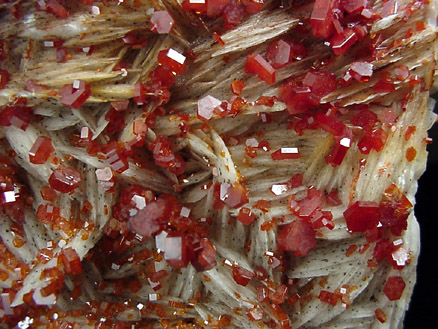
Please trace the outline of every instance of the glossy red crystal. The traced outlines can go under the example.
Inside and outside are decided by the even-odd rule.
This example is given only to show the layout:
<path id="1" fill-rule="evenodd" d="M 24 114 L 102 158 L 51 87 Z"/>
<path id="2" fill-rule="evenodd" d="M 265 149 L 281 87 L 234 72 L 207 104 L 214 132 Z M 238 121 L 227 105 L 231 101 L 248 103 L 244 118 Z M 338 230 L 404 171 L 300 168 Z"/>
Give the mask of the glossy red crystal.
<path id="1" fill-rule="evenodd" d="M 232 272 L 233 278 L 237 284 L 244 286 L 247 286 L 248 284 L 254 276 L 254 273 L 240 266 L 234 264 Z"/>
<path id="2" fill-rule="evenodd" d="M 245 86 L 244 82 L 240 80 L 234 80 L 231 84 L 231 88 L 233 93 L 236 95 L 240 95 L 242 93 L 243 89 Z"/>
<path id="3" fill-rule="evenodd" d="M 0 90 L 5 88 L 6 86 L 9 81 L 9 73 L 5 70 L 0 69 Z"/>
<path id="4" fill-rule="evenodd" d="M 384 191 L 383 198 L 379 205 L 379 211 L 383 227 L 388 227 L 394 235 L 399 236 L 407 227 L 407 220 L 409 215 L 413 208 L 412 204 L 402 191 L 394 184 L 393 184 Z"/>
<path id="5" fill-rule="evenodd" d="M 286 83 L 279 87 L 279 100 L 285 103 L 290 114 L 296 114 L 306 112 L 311 110 L 316 106 L 315 101 L 311 97 L 311 90 L 308 86 L 300 87 L 291 81 Z"/>
<path id="6" fill-rule="evenodd" d="M 318 297 L 320 301 L 331 305 L 334 306 L 337 304 L 339 297 L 335 294 L 331 292 L 325 290 L 321 290 L 319 295 Z"/>
<path id="7" fill-rule="evenodd" d="M 271 44 L 268 48 L 266 54 L 266 60 L 271 64 L 274 69 L 279 69 L 291 63 L 295 59 L 302 59 L 307 55 L 307 51 L 305 47 L 300 43 L 287 40 L 280 39 Z"/>
<path id="8" fill-rule="evenodd" d="M 248 225 L 255 221 L 255 216 L 251 209 L 249 208 L 242 207 L 239 211 L 237 218 L 239 221 L 245 225 Z"/>
<path id="9" fill-rule="evenodd" d="M 128 221 L 128 228 L 138 234 L 146 238 L 150 237 L 161 229 L 161 225 L 163 224 L 164 220 L 162 217 L 167 204 L 163 199 L 159 199 L 146 205 L 142 209 L 138 210 L 136 214 L 130 217 Z"/>
<path id="10" fill-rule="evenodd" d="M 243 19 L 245 15 L 246 11 L 244 6 L 239 4 L 235 4 L 232 2 L 226 6 L 222 11 L 222 15 L 224 20 L 224 27 L 227 29 L 233 29 L 242 22 Z"/>
<path id="11" fill-rule="evenodd" d="M 315 117 L 319 127 L 335 136 L 350 136 L 351 134 L 350 130 L 349 129 L 345 124 L 331 116 L 329 116 L 323 113 L 319 112 L 317 112 Z"/>
<path id="12" fill-rule="evenodd" d="M 212 17 L 214 17 L 220 15 L 227 5 L 231 3 L 231 0 L 206 0 L 207 4 L 207 13 L 206 11 L 207 16 Z"/>
<path id="13" fill-rule="evenodd" d="M 115 141 L 111 141 L 110 143 L 106 144 L 102 147 L 102 151 L 112 169 L 116 172 L 121 173 L 129 168 L 129 165 L 127 157 L 124 152 L 121 146 Z"/>
<path id="14" fill-rule="evenodd" d="M 252 74 L 256 74 L 260 79 L 264 81 L 268 84 L 275 84 L 275 69 L 259 54 L 253 53 L 249 53 L 251 54 L 247 55 L 245 66 L 245 72 Z"/>
<path id="15" fill-rule="evenodd" d="M 277 238 L 277 242 L 279 247 L 284 250 L 293 252 L 296 257 L 307 256 L 308 252 L 314 249 L 317 245 L 317 241 L 315 236 L 315 232 L 312 227 L 310 223 L 304 220 L 299 219 L 292 222 L 283 226 Z"/>
<path id="16" fill-rule="evenodd" d="M 358 40 L 358 37 L 354 29 L 350 28 L 346 28 L 340 33 L 335 34 L 335 35 L 330 38 L 330 44 L 333 50 L 333 51 L 336 55 L 340 55 L 346 53 L 350 47 L 354 45 Z"/>
<path id="17" fill-rule="evenodd" d="M 369 229 L 376 227 L 380 220 L 379 207 L 375 202 L 358 201 L 349 206 L 348 208 L 343 214 L 345 218 L 349 232 L 353 233 L 358 232 L 364 232 Z"/>
<path id="18" fill-rule="evenodd" d="M 212 117 L 216 108 L 220 106 L 222 102 L 214 97 L 209 95 L 206 96 L 198 100 L 197 107 L 197 115 L 199 119 L 205 122 L 208 122 Z"/>
<path id="19" fill-rule="evenodd" d="M 232 186 L 227 186 L 226 188 L 226 192 L 221 199 L 225 204 L 232 208 L 238 208 L 242 206 L 247 203 L 248 203 L 248 192 L 243 185 L 239 183 L 236 183 Z M 222 187 L 220 188 L 224 187 L 226 186 L 220 186 Z"/>
<path id="20" fill-rule="evenodd" d="M 73 248 L 69 247 L 70 248 L 63 249 L 60 255 L 60 258 L 64 266 L 64 272 L 67 274 L 72 274 L 74 275 L 82 273 L 82 266 L 80 258 L 76 251 Z"/>
<path id="21" fill-rule="evenodd" d="M 158 66 L 152 71 L 148 75 L 151 80 L 152 83 L 156 83 L 168 87 L 172 86 L 175 82 L 175 75 L 172 71 L 171 68 L 166 65 L 162 65 Z"/>
<path id="22" fill-rule="evenodd" d="M 45 224 L 50 224 L 57 220 L 60 216 L 60 209 L 50 204 L 46 204 L 42 205 L 39 205 L 37 209 L 36 218 Z"/>
<path id="23" fill-rule="evenodd" d="M 333 73 L 326 71 L 311 71 L 306 74 L 303 80 L 303 85 L 308 86 L 311 91 L 310 97 L 315 101 L 315 105 L 319 104 L 321 99 L 328 94 L 336 90 L 336 77 Z"/>
<path id="24" fill-rule="evenodd" d="M 352 124 L 356 126 L 358 126 L 362 128 L 366 131 L 368 131 L 372 130 L 377 121 L 378 121 L 377 114 L 367 109 L 364 109 L 359 112 L 353 116 L 352 120 Z"/>
<path id="25" fill-rule="evenodd" d="M 388 136 L 386 132 L 382 129 L 380 128 L 376 128 L 371 131 L 367 132 L 359 141 L 358 143 L 358 147 L 359 151 L 363 154 L 369 154 L 371 150 L 376 150 L 374 151 L 380 152 L 383 148 L 386 142 Z"/>
<path id="26" fill-rule="evenodd" d="M 0 125 L 5 126 L 14 126 L 25 131 L 29 124 L 32 117 L 32 108 L 24 106 L 18 105 L 20 106 L 12 106 L 0 107 Z"/>
<path id="27" fill-rule="evenodd" d="M 61 103 L 66 106 L 72 108 L 77 109 L 90 97 L 91 93 L 90 87 L 88 83 L 82 80 L 74 80 L 73 84 L 65 85 L 59 90 L 59 95 L 61 95 Z"/>
<path id="28" fill-rule="evenodd" d="M 171 48 L 169 49 L 163 50 L 159 52 L 158 57 L 158 61 L 160 65 L 165 65 L 171 69 L 175 74 L 181 74 L 185 71 L 186 65 L 186 57 L 177 51 Z"/>
<path id="29" fill-rule="evenodd" d="M 369 62 L 363 61 L 359 61 L 352 63 L 349 70 L 352 77 L 356 80 L 360 82 L 365 82 L 369 81 L 373 73 L 373 64 Z"/>
<path id="30" fill-rule="evenodd" d="M 345 137 L 339 136 L 335 136 L 334 140 L 334 144 L 331 153 L 327 156 L 326 161 L 327 163 L 332 165 L 333 166 L 337 166 L 341 165 L 342 162 L 345 157 L 347 152 L 350 148 L 351 147 L 352 139 L 351 135 Z"/>
<path id="31" fill-rule="evenodd" d="M 29 152 L 29 159 L 31 163 L 36 164 L 44 164 L 49 158 L 53 152 L 54 150 L 51 138 L 43 136 L 39 136 L 35 141 Z"/>
<path id="32" fill-rule="evenodd" d="M 69 12 L 66 10 L 64 6 L 60 4 L 57 0 L 41 0 L 37 2 L 37 6 L 40 10 L 44 10 L 53 14 L 60 18 L 66 18 L 69 16 Z"/>
<path id="33" fill-rule="evenodd" d="M 156 237 L 156 242 L 158 237 L 162 235 L 165 236 L 157 247 L 159 249 L 164 253 L 164 259 L 174 268 L 184 268 L 188 266 L 189 260 L 188 240 L 184 234 L 180 232 L 171 232 L 167 233 L 163 232 Z"/>
<path id="34" fill-rule="evenodd" d="M 77 187 L 78 187 L 82 179 L 80 173 L 75 169 L 63 166 L 59 166 L 58 168 L 54 169 L 49 179 L 49 183 L 52 188 L 59 192 L 64 193 L 69 193 L 73 191 Z"/>
<path id="35" fill-rule="evenodd" d="M 400 299 L 402 295 L 406 285 L 402 277 L 398 276 L 392 276 L 387 279 L 387 280 L 384 286 L 383 291 L 387 298 L 392 301 Z"/>
<path id="36" fill-rule="evenodd" d="M 274 160 L 285 160 L 296 159 L 300 158 L 301 155 L 298 148 L 294 147 L 289 147 L 285 148 L 281 148 L 272 153 L 271 154 L 271 158 Z"/>
<path id="37" fill-rule="evenodd" d="M 159 34 L 165 34 L 170 33 L 171 30 L 175 22 L 171 15 L 170 15 L 168 11 L 164 10 L 159 10 L 161 11 L 154 11 L 150 20 L 151 24 L 150 25 L 150 29 L 154 32 L 158 33 Z"/>
<path id="38" fill-rule="evenodd" d="M 382 72 L 381 75 L 380 80 L 372 86 L 374 93 L 390 93 L 396 90 L 390 73 L 388 72 Z"/>
<path id="39" fill-rule="evenodd" d="M 312 28 L 313 36 L 323 38 L 328 38 L 332 34 L 333 30 L 334 13 L 334 9 L 337 9 L 339 5 L 339 0 L 316 0 L 314 4 L 311 16 L 310 21 Z"/>
<path id="40" fill-rule="evenodd" d="M 193 261 L 192 259 L 192 264 L 196 270 L 200 272 L 209 270 L 215 267 L 217 263 L 215 256 L 216 250 L 212 243 L 206 238 L 202 238 L 199 242 L 194 248 L 195 254 Z"/>

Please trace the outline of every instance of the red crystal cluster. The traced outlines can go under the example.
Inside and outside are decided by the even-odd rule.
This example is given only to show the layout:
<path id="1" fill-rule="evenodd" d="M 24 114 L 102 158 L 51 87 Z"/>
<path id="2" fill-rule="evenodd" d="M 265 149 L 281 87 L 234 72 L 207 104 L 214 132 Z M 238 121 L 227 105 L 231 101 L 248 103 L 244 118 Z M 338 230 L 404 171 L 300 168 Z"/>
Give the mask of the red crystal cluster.
<path id="1" fill-rule="evenodd" d="M 153 192 L 138 185 L 132 185 L 122 190 L 119 202 L 113 208 L 113 215 L 117 223 L 112 223 L 104 229 L 108 236 L 118 241 L 128 238 L 130 230 L 143 238 L 155 237 L 156 247 L 162 253 L 165 260 L 174 268 L 185 268 L 190 263 L 199 271 L 204 271 L 216 266 L 215 249 L 208 237 L 208 228 L 199 220 L 193 219 L 190 215 L 190 209 L 182 206 L 173 196 L 165 194 L 156 197 Z"/>

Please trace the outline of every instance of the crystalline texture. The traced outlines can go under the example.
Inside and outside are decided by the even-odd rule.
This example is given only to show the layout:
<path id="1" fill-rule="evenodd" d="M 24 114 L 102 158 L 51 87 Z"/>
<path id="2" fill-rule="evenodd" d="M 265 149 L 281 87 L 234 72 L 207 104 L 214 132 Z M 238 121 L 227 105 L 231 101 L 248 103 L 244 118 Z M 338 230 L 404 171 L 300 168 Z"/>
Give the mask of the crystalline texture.
<path id="1" fill-rule="evenodd" d="M 160 11 L 155 11 L 152 16 L 150 22 L 151 20 L 151 27 L 150 27 L 153 32 L 157 32 L 159 34 L 166 34 L 170 32 L 175 22 L 173 18 L 171 16 L 168 11 L 164 10 Z"/>
<path id="2" fill-rule="evenodd" d="M 44 164 L 48 159 L 52 153 L 53 153 L 54 149 L 52 145 L 51 138 L 43 136 L 39 136 L 35 141 L 32 147 L 29 152 L 29 158 L 31 163 L 36 164 Z"/>
<path id="3" fill-rule="evenodd" d="M 75 169 L 63 166 L 59 166 L 58 168 L 54 169 L 49 179 L 49 183 L 52 188 L 59 192 L 64 193 L 69 193 L 73 191 L 77 187 L 78 187 L 81 181 L 81 174 Z"/>
<path id="4" fill-rule="evenodd" d="M 82 80 L 74 80 L 73 84 L 65 85 L 58 91 L 61 96 L 61 103 L 66 106 L 71 108 L 78 109 L 88 99 L 91 94 L 90 87 L 88 83 Z"/>

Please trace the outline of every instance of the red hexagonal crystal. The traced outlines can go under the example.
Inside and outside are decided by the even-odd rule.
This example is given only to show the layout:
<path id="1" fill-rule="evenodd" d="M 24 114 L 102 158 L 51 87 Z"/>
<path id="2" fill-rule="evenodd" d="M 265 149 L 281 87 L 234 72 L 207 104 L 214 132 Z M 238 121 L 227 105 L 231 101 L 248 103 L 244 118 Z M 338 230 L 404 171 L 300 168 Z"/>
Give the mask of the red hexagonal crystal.
<path id="1" fill-rule="evenodd" d="M 112 169 L 117 172 L 120 173 L 128 169 L 129 165 L 127 158 L 123 151 L 122 147 L 115 141 L 111 141 L 102 147 L 102 151 Z"/>
<path id="2" fill-rule="evenodd" d="M 373 64 L 369 62 L 363 61 L 359 61 L 352 63 L 349 70 L 352 77 L 356 80 L 360 82 L 365 82 L 369 81 L 373 73 Z"/>
<path id="3" fill-rule="evenodd" d="M 365 154 L 369 154 L 372 149 L 373 149 L 378 152 L 382 150 L 386 142 L 388 136 L 386 132 L 382 129 L 380 128 L 376 128 L 371 131 L 367 132 L 359 141 L 358 144 L 358 148 L 361 153 Z"/>
<path id="4" fill-rule="evenodd" d="M 276 69 L 280 69 L 293 61 L 293 59 L 302 59 L 307 55 L 307 51 L 305 47 L 300 43 L 288 40 L 281 39 L 276 41 L 269 46 L 267 50 L 266 57 L 267 61 Z"/>
<path id="5" fill-rule="evenodd" d="M 390 73 L 388 72 L 382 72 L 380 78 L 380 80 L 372 86 L 374 93 L 390 93 L 396 90 Z"/>
<path id="6" fill-rule="evenodd" d="M 161 228 L 161 225 L 164 220 L 163 220 L 162 216 L 165 211 L 167 204 L 163 199 L 157 199 L 159 200 L 150 203 L 146 205 L 141 209 L 134 215 L 129 218 L 128 223 L 128 228 L 133 231 L 142 236 L 147 238 L 158 232 Z"/>
<path id="7" fill-rule="evenodd" d="M 216 250 L 212 243 L 206 238 L 202 238 L 196 246 L 194 246 L 195 256 L 191 263 L 195 268 L 198 272 L 209 270 L 216 266 L 217 262 L 215 256 Z"/>
<path id="8" fill-rule="evenodd" d="M 347 152 L 350 148 L 351 147 L 352 139 L 351 135 L 347 136 L 335 136 L 334 140 L 334 144 L 331 153 L 327 156 L 326 161 L 327 163 L 332 165 L 333 166 L 339 166 L 342 162 Z"/>
<path id="9" fill-rule="evenodd" d="M 159 249 L 164 252 L 164 259 L 174 268 L 186 268 L 189 262 L 188 242 L 186 237 L 183 233 L 179 232 L 171 232 L 166 235 L 163 242 L 163 246 Z"/>
<path id="10" fill-rule="evenodd" d="M 254 276 L 254 273 L 240 266 L 234 264 L 232 274 L 234 279 L 236 283 L 243 286 L 247 286 L 250 281 Z"/>
<path id="11" fill-rule="evenodd" d="M 39 136 L 35 141 L 29 152 L 29 158 L 31 163 L 36 164 L 44 164 L 48 159 L 50 157 L 54 150 L 52 143 L 51 138 L 43 136 Z"/>
<path id="12" fill-rule="evenodd" d="M 331 116 L 328 115 L 320 112 L 317 112 L 315 117 L 319 127 L 335 136 L 349 136 L 350 132 L 346 125 L 340 121 Z"/>
<path id="13" fill-rule="evenodd" d="M 369 229 L 376 227 L 380 220 L 379 207 L 375 202 L 358 201 L 349 206 L 348 208 L 343 214 L 345 218 L 349 232 L 353 233 L 356 232 L 364 232 Z"/>
<path id="14" fill-rule="evenodd" d="M 170 33 L 171 30 L 175 22 L 174 20 L 167 10 L 162 10 L 158 11 L 154 11 L 154 12 L 150 20 L 151 24 L 150 25 L 150 29 L 154 32 L 158 33 L 159 34 L 165 34 Z"/>
<path id="15" fill-rule="evenodd" d="M 221 200 L 230 207 L 233 208 L 238 208 L 247 203 L 248 203 L 248 192 L 245 187 L 241 184 L 240 183 L 236 183 L 232 186 L 228 184 L 223 184 L 221 185 L 221 189 L 226 189 L 226 192 L 222 195 Z"/>
<path id="16" fill-rule="evenodd" d="M 256 74 L 259 78 L 269 84 L 275 84 L 275 69 L 259 54 L 251 53 L 247 56 L 244 70 L 245 68 L 245 72 L 252 74 Z"/>
<path id="17" fill-rule="evenodd" d="M 52 188 L 59 192 L 64 193 L 68 193 L 73 191 L 77 187 L 78 187 L 81 181 L 81 174 L 75 169 L 63 166 L 59 166 L 58 168 L 54 169 L 49 179 L 49 183 Z"/>
<path id="18" fill-rule="evenodd" d="M 185 71 L 186 65 L 186 57 L 177 51 L 171 48 L 169 49 L 163 50 L 159 52 L 158 57 L 158 61 L 160 65 L 165 65 L 169 67 L 175 74 L 181 74 Z"/>
<path id="19" fill-rule="evenodd" d="M 251 209 L 249 208 L 242 207 L 239 211 L 237 218 L 239 221 L 245 225 L 248 225 L 255 221 L 255 216 Z"/>
<path id="20" fill-rule="evenodd" d="M 279 247 L 284 250 L 293 252 L 295 256 L 299 257 L 306 256 L 310 250 L 314 249 L 317 245 L 317 241 L 315 236 L 315 232 L 312 227 L 310 223 L 304 220 L 299 219 L 292 222 L 283 226 L 277 238 L 277 242 Z"/>
<path id="21" fill-rule="evenodd" d="M 91 94 L 90 87 L 88 83 L 82 80 L 74 80 L 73 84 L 65 85 L 59 90 L 59 95 L 61 95 L 61 103 L 66 106 L 71 108 L 78 109 L 88 99 Z"/>
<path id="22" fill-rule="evenodd" d="M 327 38 L 331 35 L 333 31 L 334 11 L 336 9 L 339 7 L 339 0 L 316 0 L 311 14 L 310 21 L 312 28 L 313 35 L 316 37 Z"/>
<path id="23" fill-rule="evenodd" d="M 318 105 L 321 99 L 321 98 L 332 92 L 336 89 L 336 77 L 333 73 L 326 71 L 311 71 L 306 74 L 303 80 L 303 85 L 308 86 L 311 91 L 311 97 Z"/>
<path id="24" fill-rule="evenodd" d="M 212 17 L 220 15 L 222 11 L 231 1 L 232 0 L 206 0 L 207 4 L 207 13 L 206 11 L 207 16 Z"/>
<path id="25" fill-rule="evenodd" d="M 243 5 L 230 3 L 222 10 L 222 14 L 224 21 L 224 27 L 227 29 L 233 29 L 242 22 L 243 19 L 246 11 L 244 6 Z"/>
<path id="26" fill-rule="evenodd" d="M 388 299 L 392 301 L 400 299 L 402 295 L 406 285 L 402 277 L 398 276 L 392 276 L 387 279 L 383 289 L 384 294 L 388 297 Z"/>
<path id="27" fill-rule="evenodd" d="M 352 124 L 356 126 L 358 126 L 362 128 L 366 131 L 370 131 L 378 120 L 377 118 L 377 114 L 376 114 L 368 109 L 364 109 L 359 112 L 353 116 L 352 120 Z"/>
<path id="28" fill-rule="evenodd" d="M 12 106 L 0 107 L 0 125 L 5 126 L 14 126 L 25 131 L 29 124 L 32 117 L 32 108 L 24 106 L 19 105 L 17 106 Z"/>
<path id="29" fill-rule="evenodd" d="M 48 224 L 52 223 L 60 217 L 60 209 L 50 204 L 46 204 L 44 205 L 39 205 L 37 210 L 36 217 L 39 220 L 44 224 Z"/>
<path id="30" fill-rule="evenodd" d="M 401 235 L 402 231 L 407 228 L 407 219 L 413 207 L 412 203 L 409 200 L 405 195 L 395 184 L 391 184 L 384 192 L 383 198 L 379 205 L 379 210 L 381 218 L 381 222 L 384 227 L 389 227 L 392 233 L 397 236 Z"/>
<path id="31" fill-rule="evenodd" d="M 320 301 L 331 305 L 334 306 L 337 304 L 339 297 L 333 293 L 328 291 L 322 290 L 321 290 L 319 295 L 318 297 Z"/>
<path id="32" fill-rule="evenodd" d="M 209 95 L 206 96 L 198 100 L 197 109 L 197 115 L 199 119 L 205 122 L 208 122 L 212 117 L 216 108 L 220 106 L 222 102 L 214 97 Z"/>
<path id="33" fill-rule="evenodd" d="M 69 16 L 69 12 L 66 10 L 64 6 L 60 4 L 57 0 L 41 0 L 36 2 L 38 10 L 44 10 L 53 14 L 60 18 L 66 18 Z"/>
<path id="34" fill-rule="evenodd" d="M 5 88 L 7 83 L 8 83 L 9 79 L 9 73 L 5 70 L 1 70 L 0 68 L 0 90 Z"/>
<path id="35" fill-rule="evenodd" d="M 62 262 L 64 266 L 64 270 L 66 274 L 72 274 L 74 275 L 82 273 L 82 267 L 80 258 L 76 251 L 72 248 L 70 247 L 62 250 L 60 257 Z"/>
<path id="36" fill-rule="evenodd" d="M 335 54 L 338 55 L 346 53 L 349 48 L 355 44 L 358 40 L 359 39 L 354 29 L 350 28 L 346 28 L 341 32 L 336 34 L 330 38 L 330 44 Z"/>
<path id="37" fill-rule="evenodd" d="M 315 102 L 311 98 L 311 89 L 307 86 L 302 87 L 297 85 L 294 82 L 290 81 L 279 87 L 279 100 L 285 103 L 290 114 L 296 114 L 306 112 L 311 110 L 316 106 Z"/>

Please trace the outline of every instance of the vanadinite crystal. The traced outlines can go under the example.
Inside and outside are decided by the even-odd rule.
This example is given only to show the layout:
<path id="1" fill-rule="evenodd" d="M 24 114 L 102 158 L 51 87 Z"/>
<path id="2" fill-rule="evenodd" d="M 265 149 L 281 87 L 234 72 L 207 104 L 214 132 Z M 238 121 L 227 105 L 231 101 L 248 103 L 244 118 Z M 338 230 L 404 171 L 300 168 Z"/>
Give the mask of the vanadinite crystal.
<path id="1" fill-rule="evenodd" d="M 353 233 L 356 232 L 363 232 L 369 229 L 376 227 L 379 222 L 380 218 L 379 211 L 379 206 L 374 202 L 358 201 L 353 204 L 344 212 L 344 216 L 347 224 L 348 230 Z"/>
<path id="2" fill-rule="evenodd" d="M 264 81 L 268 84 L 275 84 L 275 69 L 259 54 L 252 53 L 247 56 L 245 66 L 244 68 L 246 73 L 256 74 L 260 79 Z"/>
<path id="3" fill-rule="evenodd" d="M 49 183 L 52 188 L 59 192 L 64 193 L 69 193 L 73 191 L 77 187 L 78 187 L 81 181 L 81 174 L 75 169 L 63 166 L 59 166 L 58 168 L 54 169 L 49 179 Z"/>
<path id="4" fill-rule="evenodd" d="M 314 4 L 313 10 L 310 19 L 313 35 L 316 37 L 324 38 L 328 38 L 332 34 L 334 27 L 333 28 L 334 14 L 334 9 L 339 5 L 339 1 L 335 0 L 316 0 Z"/>
<path id="5" fill-rule="evenodd" d="M 37 138 L 29 152 L 29 158 L 31 163 L 36 164 L 42 164 L 46 162 L 52 153 L 53 153 L 54 149 L 52 145 L 51 138 L 43 136 L 42 136 L 37 137 Z"/>
<path id="6" fill-rule="evenodd" d="M 170 32 L 175 22 L 173 18 L 171 16 L 168 11 L 164 10 L 160 11 L 155 11 L 152 16 L 150 22 L 151 20 L 151 24 L 150 28 L 153 32 L 157 32 L 159 34 L 165 34 Z"/>
<path id="7" fill-rule="evenodd" d="M 293 252 L 295 256 L 299 257 L 302 256 L 307 256 L 308 252 L 313 249 L 317 246 L 317 241 L 315 236 L 315 232 L 310 223 L 304 220 L 299 219 L 292 222 L 283 226 L 277 238 L 277 242 L 280 248 L 284 250 Z"/>
<path id="8" fill-rule="evenodd" d="M 169 49 L 160 51 L 158 55 L 158 61 L 160 65 L 165 65 L 169 67 L 175 74 L 181 74 L 185 71 L 186 65 L 186 57 L 177 51 L 171 48 Z"/>
<path id="9" fill-rule="evenodd" d="M 66 274 L 78 274 L 82 273 L 82 266 L 81 261 L 78 254 L 77 253 L 72 247 L 64 249 L 61 253 L 60 258 L 64 266 L 64 270 Z"/>
<path id="10" fill-rule="evenodd" d="M 90 87 L 88 83 L 82 80 L 76 80 L 71 84 L 65 85 L 58 91 L 61 96 L 61 103 L 66 106 L 71 108 L 78 109 L 88 99 L 91 94 Z"/>
<path id="11" fill-rule="evenodd" d="M 254 273 L 240 266 L 236 265 L 233 268 L 232 274 L 234 279 L 236 283 L 243 286 L 247 286 L 250 281 L 254 276 Z"/>
<path id="12" fill-rule="evenodd" d="M 388 299 L 392 301 L 400 299 L 402 295 L 406 285 L 402 277 L 398 276 L 392 276 L 387 279 L 383 289 L 384 294 L 388 297 Z"/>

